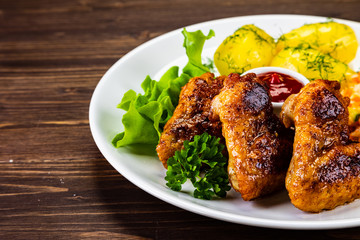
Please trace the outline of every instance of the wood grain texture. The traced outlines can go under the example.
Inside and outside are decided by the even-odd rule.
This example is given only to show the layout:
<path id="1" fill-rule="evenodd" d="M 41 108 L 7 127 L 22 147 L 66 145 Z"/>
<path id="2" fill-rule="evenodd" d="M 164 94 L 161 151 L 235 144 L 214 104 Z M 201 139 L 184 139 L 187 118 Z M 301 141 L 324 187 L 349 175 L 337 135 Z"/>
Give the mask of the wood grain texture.
<path id="1" fill-rule="evenodd" d="M 298 2 L 287 0 L 226 0 L 222 1 L 206 0 L 156 0 L 150 1 L 136 0 L 0 0 L 0 239 L 215 239 L 232 238 L 252 239 L 359 239 L 360 228 L 322 231 L 290 231 L 251 227 L 224 222 L 208 218 L 185 211 L 155 198 L 133 185 L 112 168 L 100 153 L 93 141 L 88 124 L 88 109 L 92 92 L 102 76 L 111 65 L 125 54 L 142 43 L 171 30 L 204 21 L 220 18 L 245 15 L 283 13 L 328 16 L 360 21 L 360 2 L 356 0 L 305 0 Z"/>

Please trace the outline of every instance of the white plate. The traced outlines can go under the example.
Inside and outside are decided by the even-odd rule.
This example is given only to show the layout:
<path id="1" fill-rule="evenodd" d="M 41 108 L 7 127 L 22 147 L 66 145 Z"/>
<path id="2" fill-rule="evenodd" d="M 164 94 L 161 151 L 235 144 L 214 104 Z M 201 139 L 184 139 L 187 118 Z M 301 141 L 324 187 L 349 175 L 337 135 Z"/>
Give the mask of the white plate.
<path id="1" fill-rule="evenodd" d="M 94 92 L 91 100 L 89 114 L 91 131 L 98 147 L 104 156 L 117 171 L 137 186 L 156 197 L 181 208 L 206 216 L 231 222 L 256 226 L 289 229 L 327 229 L 360 226 L 360 200 L 331 210 L 316 214 L 305 213 L 297 209 L 291 204 L 285 191 L 263 199 L 247 202 L 243 201 L 238 193 L 231 191 L 226 199 L 220 200 L 204 200 L 196 199 L 186 192 L 192 188 L 186 185 L 183 192 L 174 192 L 166 187 L 164 178 L 165 170 L 155 154 L 151 156 L 144 154 L 147 150 L 145 146 L 141 147 L 141 151 L 137 151 L 130 147 L 115 149 L 110 142 L 114 136 L 124 130 L 121 121 L 124 112 L 116 107 L 125 92 L 130 89 L 141 92 L 140 84 L 148 74 L 156 80 L 171 66 L 176 65 L 183 67 L 187 60 L 183 46 L 182 29 L 178 29 L 147 42 L 138 47 L 123 57 L 110 68 L 100 81 Z M 217 47 L 225 37 L 231 34 L 238 28 L 245 24 L 254 24 L 263 29 L 276 38 L 282 34 L 306 23 L 320 22 L 327 21 L 325 17 L 290 15 L 260 15 L 224 19 L 206 22 L 187 27 L 188 31 L 202 30 L 206 35 L 211 28 L 215 31 L 216 36 L 206 42 L 203 57 L 212 56 Z M 336 19 L 335 21 L 347 24 L 352 27 L 360 40 L 360 23 Z M 352 65 L 353 69 L 358 70 L 360 66 L 359 61 L 355 60 L 356 64 Z"/>

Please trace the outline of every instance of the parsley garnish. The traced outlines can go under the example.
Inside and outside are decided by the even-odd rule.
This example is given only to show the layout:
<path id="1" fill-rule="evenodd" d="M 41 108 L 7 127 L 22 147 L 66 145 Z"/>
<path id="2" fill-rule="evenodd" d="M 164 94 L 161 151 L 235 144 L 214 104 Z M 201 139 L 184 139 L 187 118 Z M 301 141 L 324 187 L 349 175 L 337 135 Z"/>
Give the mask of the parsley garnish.
<path id="1" fill-rule="evenodd" d="M 227 159 L 223 156 L 222 151 L 225 146 L 219 142 L 220 138 L 215 137 L 205 133 L 201 135 L 196 135 L 193 141 L 184 141 L 184 148 L 180 151 L 176 151 L 174 156 L 168 159 L 167 164 L 168 168 L 165 179 L 167 181 L 166 185 L 171 189 L 179 192 L 184 184 L 189 178 L 195 188 L 194 197 L 209 200 L 215 195 L 221 197 L 225 197 L 230 188 L 227 171 Z"/>

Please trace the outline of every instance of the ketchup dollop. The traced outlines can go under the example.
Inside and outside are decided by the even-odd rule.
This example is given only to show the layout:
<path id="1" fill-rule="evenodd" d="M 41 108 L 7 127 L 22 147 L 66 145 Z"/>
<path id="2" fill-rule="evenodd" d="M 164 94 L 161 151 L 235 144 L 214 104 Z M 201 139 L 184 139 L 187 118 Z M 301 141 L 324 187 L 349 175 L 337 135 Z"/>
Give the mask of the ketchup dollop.
<path id="1" fill-rule="evenodd" d="M 268 73 L 257 74 L 257 77 L 267 82 L 270 88 L 270 94 L 272 97 L 272 102 L 284 102 L 291 94 L 295 94 L 299 92 L 302 87 L 305 86 L 301 82 L 294 78 L 288 75 L 280 73 L 274 72 L 266 72 Z"/>

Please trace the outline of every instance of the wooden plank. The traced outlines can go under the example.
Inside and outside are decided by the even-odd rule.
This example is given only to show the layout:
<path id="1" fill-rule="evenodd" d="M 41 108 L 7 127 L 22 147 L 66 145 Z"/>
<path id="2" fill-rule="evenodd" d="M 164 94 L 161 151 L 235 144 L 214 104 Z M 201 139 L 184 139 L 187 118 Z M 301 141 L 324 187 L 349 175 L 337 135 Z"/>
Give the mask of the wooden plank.
<path id="1" fill-rule="evenodd" d="M 226 17 L 260 14 L 282 13 L 319 15 L 360 21 L 358 0 L 315 1 L 305 0 L 295 3 L 291 1 L 269 0 L 240 1 L 236 0 L 219 1 L 179 0 L 170 1 L 160 0 L 149 1 L 143 0 L 80 0 L 76 1 L 64 0 L 0 0 L 0 239 L 194 239 L 198 238 L 209 239 L 237 238 L 246 239 L 331 239 L 359 238 L 360 228 L 322 231 L 289 231 L 252 227 L 224 222 L 194 214 L 168 204 L 148 194 L 131 183 L 118 173 L 103 157 L 93 141 L 88 124 L 88 109 L 92 93 L 97 83 L 109 67 L 125 54 L 137 46 L 166 32 L 199 22 Z"/>

